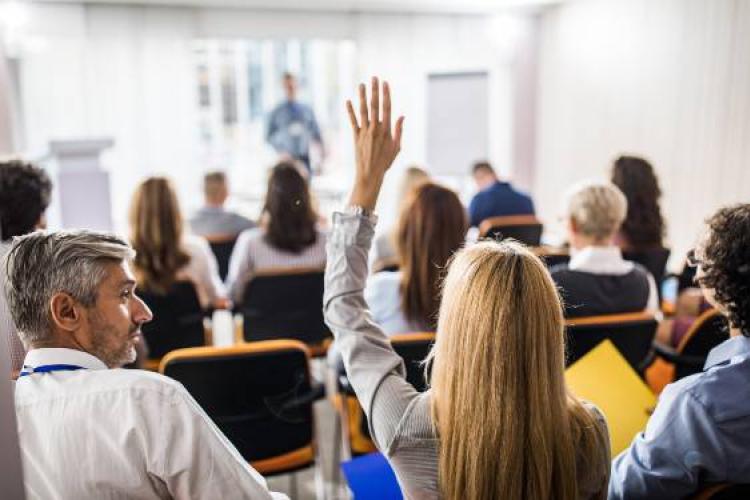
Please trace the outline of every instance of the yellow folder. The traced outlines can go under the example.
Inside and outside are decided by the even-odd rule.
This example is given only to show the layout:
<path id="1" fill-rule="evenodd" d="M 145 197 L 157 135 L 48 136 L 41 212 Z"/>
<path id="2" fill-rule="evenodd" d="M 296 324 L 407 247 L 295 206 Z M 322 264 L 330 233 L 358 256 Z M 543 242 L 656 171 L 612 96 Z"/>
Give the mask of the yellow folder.
<path id="1" fill-rule="evenodd" d="M 629 446 L 636 434 L 643 430 L 656 403 L 656 397 L 619 352 L 610 340 L 604 340 L 593 349 L 566 370 L 566 382 L 571 391 L 580 398 L 594 404 L 604 413 L 609 427 L 612 456 L 614 457 Z"/>

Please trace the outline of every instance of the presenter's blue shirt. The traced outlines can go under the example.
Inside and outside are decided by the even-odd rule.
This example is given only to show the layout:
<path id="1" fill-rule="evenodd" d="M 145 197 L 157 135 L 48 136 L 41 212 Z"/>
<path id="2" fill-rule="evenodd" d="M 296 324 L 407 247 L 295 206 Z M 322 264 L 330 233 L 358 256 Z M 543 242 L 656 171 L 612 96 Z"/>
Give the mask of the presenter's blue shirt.
<path id="1" fill-rule="evenodd" d="M 310 141 L 321 143 L 320 131 L 312 109 L 308 106 L 299 102 L 286 100 L 275 108 L 270 114 L 266 138 L 277 152 L 288 154 L 293 157 L 300 159 L 308 156 Z"/>
<path id="2" fill-rule="evenodd" d="M 609 487 L 609 499 L 662 499 L 683 498 L 691 495 L 709 483 L 750 483 L 750 338 L 739 336 L 725 341 L 710 352 L 702 372 L 685 378 L 667 386 L 660 396 L 659 402 L 644 431 L 636 436 L 629 449 L 625 450 L 613 461 Z"/>
<path id="3" fill-rule="evenodd" d="M 514 189 L 508 182 L 497 181 L 492 185 L 477 193 L 472 199 L 469 206 L 470 221 L 472 226 L 478 226 L 484 220 L 492 217 L 516 215 L 534 215 L 534 207 L 532 199 L 527 195 Z"/>

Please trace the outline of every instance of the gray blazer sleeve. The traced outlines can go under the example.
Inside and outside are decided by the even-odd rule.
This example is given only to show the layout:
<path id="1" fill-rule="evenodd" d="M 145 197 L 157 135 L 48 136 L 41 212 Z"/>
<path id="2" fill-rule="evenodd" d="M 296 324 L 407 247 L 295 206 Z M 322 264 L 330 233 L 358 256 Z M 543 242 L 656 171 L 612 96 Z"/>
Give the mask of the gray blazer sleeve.
<path id="1" fill-rule="evenodd" d="M 327 246 L 327 263 L 325 277 L 324 311 L 325 319 L 335 338 L 335 345 L 341 354 L 350 381 L 369 421 L 371 435 L 376 445 L 386 454 L 390 453 L 401 419 L 408 413 L 407 409 L 419 394 L 405 379 L 405 370 L 402 359 L 394 352 L 387 337 L 373 320 L 363 294 L 368 271 L 367 260 L 374 232 L 374 223 L 365 217 L 335 213 L 333 217 L 333 227 Z"/>

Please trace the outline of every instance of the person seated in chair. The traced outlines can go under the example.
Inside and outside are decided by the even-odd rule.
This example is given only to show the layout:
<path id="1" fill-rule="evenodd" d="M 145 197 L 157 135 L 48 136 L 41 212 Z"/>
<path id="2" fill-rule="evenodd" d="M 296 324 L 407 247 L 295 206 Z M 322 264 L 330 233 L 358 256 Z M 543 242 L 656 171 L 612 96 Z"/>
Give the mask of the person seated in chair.
<path id="1" fill-rule="evenodd" d="M 15 407 L 27 498 L 65 498 L 82 500 L 107 498 L 202 499 L 235 498 L 265 499 L 286 497 L 268 491 L 264 478 L 248 464 L 180 383 L 158 374 L 119 368 L 135 359 L 140 327 L 153 318 L 149 309 L 135 293 L 136 281 L 130 266 L 135 252 L 126 242 L 113 235 L 84 231 L 46 233 L 37 232 L 15 239 L 7 257 L 9 305 L 20 335 L 29 348 L 15 390 Z"/>
<path id="2" fill-rule="evenodd" d="M 727 318 L 730 328 L 730 338 L 709 352 L 703 372 L 683 378 L 665 388 L 644 432 L 637 435 L 629 448 L 621 453 L 613 462 L 609 493 L 610 500 L 656 498 L 665 499 L 690 497 L 709 483 L 750 483 L 750 346 L 750 295 L 748 291 L 750 276 L 750 203 L 721 209 L 708 220 L 708 227 L 690 260 L 697 269 L 696 278 L 707 300 Z"/>
<path id="3" fill-rule="evenodd" d="M 232 300 L 237 304 L 241 303 L 245 287 L 253 273 L 264 270 L 296 268 L 324 268 L 326 260 L 325 244 L 326 240 L 325 233 L 317 229 L 318 218 L 313 206 L 307 182 L 294 163 L 284 161 L 277 164 L 272 170 L 268 183 L 268 188 L 260 227 L 244 231 L 239 237 L 231 255 L 226 283 Z"/>
<path id="4" fill-rule="evenodd" d="M 204 177 L 204 194 L 205 204 L 189 220 L 191 230 L 194 234 L 205 237 L 217 236 L 230 237 L 237 236 L 240 232 L 257 226 L 254 222 L 239 214 L 226 210 L 224 206 L 229 194 L 225 172 L 217 171 L 207 173 Z"/>
<path id="5" fill-rule="evenodd" d="M 152 177 L 147 179 L 138 186 L 132 200 L 130 211 L 131 242 L 136 252 L 134 268 L 140 287 L 153 293 L 166 294 L 176 281 L 189 281 L 193 283 L 201 305 L 204 309 L 228 307 L 226 292 L 218 273 L 218 264 L 206 240 L 200 237 L 183 233 L 183 220 L 176 194 L 169 180 L 163 177 Z"/>
<path id="6" fill-rule="evenodd" d="M 623 259 L 619 248 L 612 242 L 626 214 L 627 202 L 621 191 L 611 183 L 601 182 L 587 182 L 573 187 L 566 197 L 566 217 L 571 253 L 570 263 L 554 266 L 550 271 L 561 292 L 565 307 L 565 317 L 574 317 L 645 311 L 658 311 L 658 295 L 653 277 L 640 265 Z"/>
<path id="7" fill-rule="evenodd" d="M 482 221 L 492 217 L 518 215 L 534 215 L 535 211 L 533 201 L 528 195 L 516 190 L 509 182 L 500 180 L 491 165 L 485 161 L 474 163 L 472 170 L 472 175 L 479 191 L 472 199 L 469 206 L 470 223 L 472 227 L 478 227 Z"/>

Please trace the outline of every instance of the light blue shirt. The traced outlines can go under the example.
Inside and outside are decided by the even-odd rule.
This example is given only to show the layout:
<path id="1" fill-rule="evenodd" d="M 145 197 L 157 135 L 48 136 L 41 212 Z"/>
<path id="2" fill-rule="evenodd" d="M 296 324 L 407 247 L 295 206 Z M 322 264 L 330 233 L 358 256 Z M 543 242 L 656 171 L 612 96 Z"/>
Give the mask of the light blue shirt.
<path id="1" fill-rule="evenodd" d="M 680 380 L 666 387 L 644 433 L 637 435 L 630 447 L 613 460 L 608 499 L 681 498 L 696 492 L 706 483 L 726 482 L 733 483 L 750 483 L 750 337 L 734 337 L 722 343 L 709 353 L 703 372 Z"/>
<path id="2" fill-rule="evenodd" d="M 297 102 L 287 100 L 276 107 L 270 115 L 267 133 L 267 141 L 280 153 L 286 153 L 297 159 L 309 156 L 309 145 L 311 141 L 321 143 L 320 131 L 312 109 L 308 106 Z"/>

